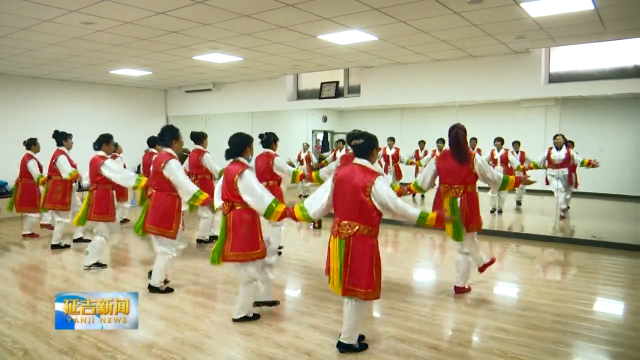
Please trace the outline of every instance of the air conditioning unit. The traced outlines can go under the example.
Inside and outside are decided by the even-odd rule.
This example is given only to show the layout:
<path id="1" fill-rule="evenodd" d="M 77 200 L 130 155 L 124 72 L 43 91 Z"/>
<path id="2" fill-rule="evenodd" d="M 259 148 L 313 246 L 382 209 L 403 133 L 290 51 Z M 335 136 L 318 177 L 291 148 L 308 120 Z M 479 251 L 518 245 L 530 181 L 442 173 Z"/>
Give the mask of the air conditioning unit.
<path id="1" fill-rule="evenodd" d="M 213 92 L 217 91 L 217 87 L 215 83 L 211 83 L 211 84 L 188 86 L 182 87 L 183 91 L 188 94 L 193 93 Z"/>

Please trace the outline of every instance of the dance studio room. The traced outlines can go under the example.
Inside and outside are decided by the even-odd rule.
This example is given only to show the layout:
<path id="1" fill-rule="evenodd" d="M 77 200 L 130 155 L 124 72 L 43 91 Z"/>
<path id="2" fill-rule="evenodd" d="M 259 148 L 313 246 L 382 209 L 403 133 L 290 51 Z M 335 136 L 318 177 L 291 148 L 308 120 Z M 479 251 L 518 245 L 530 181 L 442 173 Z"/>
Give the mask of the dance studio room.
<path id="1" fill-rule="evenodd" d="M 290 360 L 353 357 L 376 359 L 432 359 L 631 360 L 640 358 L 640 189 L 635 181 L 640 177 L 640 0 L 0 0 L 0 135 L 6 151 L 0 163 L 0 268 L 4 305 L 0 305 L 0 359 L 220 359 Z"/>

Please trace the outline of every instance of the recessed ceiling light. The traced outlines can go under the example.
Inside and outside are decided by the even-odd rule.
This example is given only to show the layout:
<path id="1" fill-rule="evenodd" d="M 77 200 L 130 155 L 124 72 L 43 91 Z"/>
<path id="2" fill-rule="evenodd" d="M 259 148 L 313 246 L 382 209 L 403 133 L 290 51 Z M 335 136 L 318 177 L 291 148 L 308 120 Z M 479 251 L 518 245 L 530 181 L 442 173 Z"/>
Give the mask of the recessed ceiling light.
<path id="1" fill-rule="evenodd" d="M 378 38 L 372 35 L 362 32 L 358 30 L 350 30 L 346 31 L 318 36 L 318 38 L 324 40 L 341 45 L 345 45 L 349 44 L 365 42 L 369 41 L 378 40 Z"/>
<path id="2" fill-rule="evenodd" d="M 193 59 L 211 62 L 218 63 L 225 63 L 243 60 L 243 58 L 219 53 L 213 53 L 209 54 L 201 55 L 193 57 Z"/>
<path id="3" fill-rule="evenodd" d="M 592 0 L 531 0 L 521 3 L 520 5 L 531 17 L 540 17 L 560 14 L 576 12 L 595 9 L 595 6 Z"/>
<path id="4" fill-rule="evenodd" d="M 92 21 L 82 21 L 81 20 L 80 25 L 90 26 L 97 25 L 97 23 Z"/>
<path id="5" fill-rule="evenodd" d="M 522 40 L 527 38 L 526 35 L 523 35 L 519 34 L 521 35 L 517 35 L 513 38 L 516 40 Z"/>
<path id="6" fill-rule="evenodd" d="M 153 73 L 149 71 L 138 70 L 132 69 L 117 69 L 119 70 L 114 70 L 110 71 L 110 73 L 115 74 L 133 76 L 139 76 L 151 74 Z"/>

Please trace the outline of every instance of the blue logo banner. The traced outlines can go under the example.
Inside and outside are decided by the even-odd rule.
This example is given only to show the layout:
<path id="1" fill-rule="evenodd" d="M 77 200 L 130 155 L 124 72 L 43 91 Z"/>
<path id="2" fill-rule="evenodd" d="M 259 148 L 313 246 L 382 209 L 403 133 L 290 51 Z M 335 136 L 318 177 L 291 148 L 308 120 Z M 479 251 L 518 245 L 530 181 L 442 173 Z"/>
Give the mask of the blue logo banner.
<path id="1" fill-rule="evenodd" d="M 114 292 L 108 293 L 86 292 L 62 292 L 55 295 L 55 330 L 121 330 L 138 329 L 138 292 Z"/>

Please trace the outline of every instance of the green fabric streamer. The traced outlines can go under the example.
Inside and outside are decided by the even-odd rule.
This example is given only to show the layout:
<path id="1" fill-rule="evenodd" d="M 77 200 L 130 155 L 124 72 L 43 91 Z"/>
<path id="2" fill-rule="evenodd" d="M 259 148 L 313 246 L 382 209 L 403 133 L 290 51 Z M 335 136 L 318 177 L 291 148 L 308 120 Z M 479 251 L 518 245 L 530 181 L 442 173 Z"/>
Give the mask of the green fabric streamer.
<path id="1" fill-rule="evenodd" d="M 189 212 L 192 212 L 197 211 L 198 207 L 197 205 L 189 204 Z"/>
<path id="2" fill-rule="evenodd" d="M 140 216 L 136 223 L 134 227 L 134 231 L 138 236 L 142 237 L 146 236 L 146 233 L 143 228 L 147 213 L 148 207 L 148 201 L 146 201 L 143 206 L 142 209 Z"/>
<path id="3" fill-rule="evenodd" d="M 421 211 L 416 222 L 416 225 L 422 227 L 426 227 L 427 220 L 429 215 L 429 213 L 422 211 Z"/>
<path id="4" fill-rule="evenodd" d="M 218 175 L 218 180 L 221 179 L 224 174 L 224 169 L 221 169 Z"/>
<path id="5" fill-rule="evenodd" d="M 47 182 L 44 187 L 44 189 L 41 198 L 41 204 L 40 208 L 42 213 L 48 212 L 48 210 L 43 208 L 42 206 L 44 202 L 44 200 L 48 192 L 49 188 L 49 183 Z"/>
<path id="6" fill-rule="evenodd" d="M 147 195 L 148 191 L 148 189 L 145 191 L 144 189 L 140 189 L 140 192 L 138 204 L 141 206 L 144 206 L 148 199 Z"/>
<path id="7" fill-rule="evenodd" d="M 465 229 L 461 219 L 460 218 L 460 211 L 458 202 L 458 198 L 450 198 L 450 204 L 451 216 L 455 218 L 452 223 L 453 229 L 452 239 L 458 242 L 462 242 L 465 234 Z"/>
<path id="8" fill-rule="evenodd" d="M 346 241 L 343 239 L 338 239 L 339 243 L 339 253 L 340 273 L 340 284 L 341 290 L 343 287 L 343 282 L 344 260 L 344 256 Z"/>
<path id="9" fill-rule="evenodd" d="M 93 196 L 92 192 L 89 192 L 86 196 L 88 197 L 87 198 L 83 203 L 81 207 L 80 211 L 73 220 L 73 224 L 77 226 L 85 226 L 87 221 L 88 212 L 89 206 L 90 201 L 91 203 L 91 197 Z"/>
<path id="10" fill-rule="evenodd" d="M 220 231 L 219 232 L 219 239 L 214 246 L 210 255 L 210 263 L 213 265 L 220 265 L 223 263 L 222 259 L 222 255 L 226 240 L 226 215 L 222 216 Z"/>
<path id="11" fill-rule="evenodd" d="M 17 185 L 14 185 L 11 192 L 11 197 L 7 205 L 6 210 L 10 212 L 11 212 L 14 210 L 15 198 L 17 191 Z"/>

